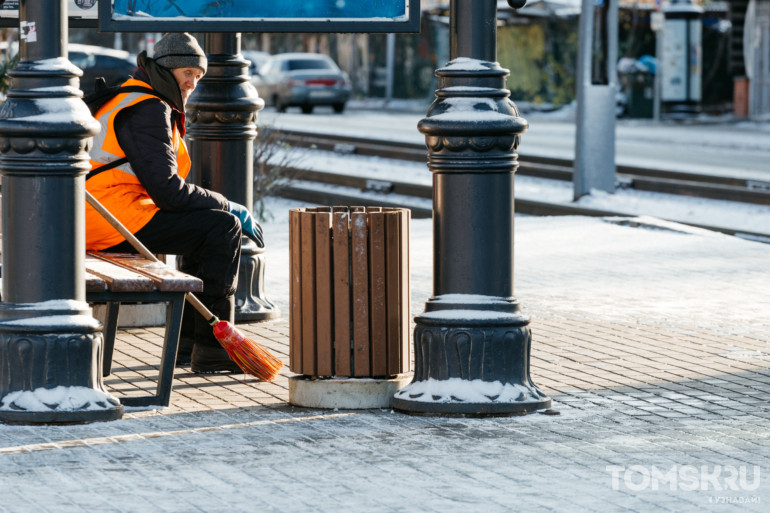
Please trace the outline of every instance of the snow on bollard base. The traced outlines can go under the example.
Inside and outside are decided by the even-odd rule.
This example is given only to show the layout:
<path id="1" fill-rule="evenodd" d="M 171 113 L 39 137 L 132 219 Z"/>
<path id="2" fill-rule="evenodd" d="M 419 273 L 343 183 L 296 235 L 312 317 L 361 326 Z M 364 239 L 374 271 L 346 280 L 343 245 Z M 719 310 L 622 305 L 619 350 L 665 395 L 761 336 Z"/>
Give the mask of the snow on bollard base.
<path id="1" fill-rule="evenodd" d="M 495 416 L 518 415 L 550 408 L 551 400 L 530 380 L 529 361 L 531 342 L 528 317 L 518 313 L 518 303 L 505 298 L 467 295 L 448 295 L 433 297 L 426 305 L 426 312 L 414 318 L 415 367 L 414 381 L 394 394 L 392 408 L 405 413 L 424 415 Z M 482 310 L 468 307 L 482 305 L 508 311 Z"/>
<path id="2" fill-rule="evenodd" d="M 102 355 L 101 324 L 92 317 L 90 308 L 86 302 L 71 300 L 52 300 L 38 303 L 0 303 L 0 362 L 4 363 L 0 368 L 0 422 L 24 424 L 83 423 L 121 419 L 124 409 L 120 402 L 104 389 L 102 375 Z"/>

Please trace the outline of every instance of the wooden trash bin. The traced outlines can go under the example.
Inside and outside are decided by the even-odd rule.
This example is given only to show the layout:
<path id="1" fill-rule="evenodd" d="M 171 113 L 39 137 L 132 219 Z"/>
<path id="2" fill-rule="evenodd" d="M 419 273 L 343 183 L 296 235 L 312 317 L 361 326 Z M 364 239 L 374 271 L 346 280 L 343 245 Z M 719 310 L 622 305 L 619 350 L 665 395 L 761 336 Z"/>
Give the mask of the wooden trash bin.
<path id="1" fill-rule="evenodd" d="M 290 370 L 295 373 L 315 377 L 361 377 L 382 378 L 410 372 L 410 339 L 409 232 L 410 210 L 400 208 L 357 207 L 317 207 L 290 209 Z"/>

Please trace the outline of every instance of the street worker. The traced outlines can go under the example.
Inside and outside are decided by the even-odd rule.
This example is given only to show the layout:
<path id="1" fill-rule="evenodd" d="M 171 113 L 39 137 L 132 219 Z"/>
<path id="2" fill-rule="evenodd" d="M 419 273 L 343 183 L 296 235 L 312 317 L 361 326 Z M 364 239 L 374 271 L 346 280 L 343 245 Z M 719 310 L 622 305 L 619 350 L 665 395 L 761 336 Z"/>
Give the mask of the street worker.
<path id="1" fill-rule="evenodd" d="M 221 320 L 234 321 L 234 298 L 243 234 L 263 248 L 262 229 L 245 206 L 230 201 L 221 194 L 184 181 L 192 164 L 183 138 L 185 131 L 185 104 L 207 69 L 207 58 L 195 38 L 186 33 L 168 33 L 156 43 L 152 59 L 145 50 L 137 56 L 137 71 L 93 115 L 101 123 L 101 132 L 95 137 L 91 155 L 91 170 L 86 181 L 86 189 L 153 253 L 179 255 L 179 270 L 202 279 L 204 292 L 197 297 Z M 177 365 L 190 363 L 193 373 L 243 372 L 220 345 L 206 319 L 186 304 Z M 91 205 L 86 205 L 86 249 L 113 252 L 137 252 Z"/>

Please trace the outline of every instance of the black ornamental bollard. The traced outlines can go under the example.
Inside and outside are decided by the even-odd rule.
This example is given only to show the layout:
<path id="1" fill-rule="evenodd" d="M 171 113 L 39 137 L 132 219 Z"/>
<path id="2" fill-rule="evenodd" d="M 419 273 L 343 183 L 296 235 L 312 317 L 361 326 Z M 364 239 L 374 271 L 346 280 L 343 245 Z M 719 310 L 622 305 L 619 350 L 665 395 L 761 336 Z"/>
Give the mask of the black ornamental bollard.
<path id="1" fill-rule="evenodd" d="M 0 421 L 11 423 L 75 423 L 110 420 L 122 418 L 123 406 L 103 389 L 101 366 L 102 344 L 99 325 L 85 300 L 85 175 L 90 169 L 88 150 L 99 126 L 90 114 L 78 91 L 78 77 L 83 73 L 66 59 L 67 21 L 65 0 L 39 1 L 21 0 L 19 7 L 20 29 L 20 63 L 10 73 L 11 86 L 6 99 L 0 107 L 0 173 L 2 177 L 2 302 L 0 306 Z"/>
<path id="2" fill-rule="evenodd" d="M 436 72 L 439 82 L 436 99 L 417 128 L 425 135 L 429 151 L 428 166 L 433 175 L 434 293 L 426 304 L 424 313 L 416 317 L 414 334 L 415 370 L 413 381 L 394 395 L 393 406 L 396 410 L 418 414 L 508 415 L 551 407 L 550 399 L 533 384 L 529 372 L 531 335 L 528 318 L 521 314 L 519 303 L 513 296 L 513 269 L 514 173 L 518 165 L 516 152 L 521 135 L 528 127 L 510 98 L 504 82 L 509 73 L 496 63 L 496 29 L 497 9 L 495 0 L 452 0 L 450 7 L 450 62 Z M 521 7 L 523 2 L 512 2 L 513 7 Z"/>
<path id="3" fill-rule="evenodd" d="M 229 199 L 253 209 L 253 177 L 254 141 L 257 135 L 257 112 L 264 107 L 264 102 L 250 83 L 246 71 L 249 63 L 240 55 L 241 35 L 237 33 L 207 33 L 204 38 L 208 61 L 208 72 L 197 86 L 186 107 L 189 123 L 187 134 L 192 162 L 191 179 L 203 186 L 224 194 Z M 264 290 L 265 260 L 264 250 L 244 236 L 242 240 L 242 248 L 235 302 L 235 320 L 239 322 L 268 320 L 280 317 L 280 311 L 267 297 Z"/>

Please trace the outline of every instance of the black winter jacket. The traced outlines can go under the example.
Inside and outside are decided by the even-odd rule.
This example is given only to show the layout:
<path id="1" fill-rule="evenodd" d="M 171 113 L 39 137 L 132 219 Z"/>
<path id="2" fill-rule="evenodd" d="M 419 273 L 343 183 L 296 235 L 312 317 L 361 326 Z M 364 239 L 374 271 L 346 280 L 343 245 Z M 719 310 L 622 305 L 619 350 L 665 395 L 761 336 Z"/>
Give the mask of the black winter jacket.
<path id="1" fill-rule="evenodd" d="M 146 100 L 120 111 L 116 117 L 114 124 L 117 140 L 127 157 L 137 178 L 159 208 L 168 211 L 183 211 L 201 209 L 215 209 L 228 210 L 229 201 L 221 194 L 187 182 L 177 174 L 176 158 L 172 145 L 172 128 L 176 123 L 183 135 L 184 131 L 184 111 L 173 104 L 182 105 L 181 96 L 174 80 L 175 93 L 169 86 L 168 76 L 162 74 L 171 75 L 169 71 L 157 65 L 149 58 L 143 59 L 144 55 L 139 55 L 140 67 L 134 77 L 149 84 L 165 98 L 172 98 L 177 101 L 154 99 Z M 149 78 L 160 74 L 160 79 Z"/>

